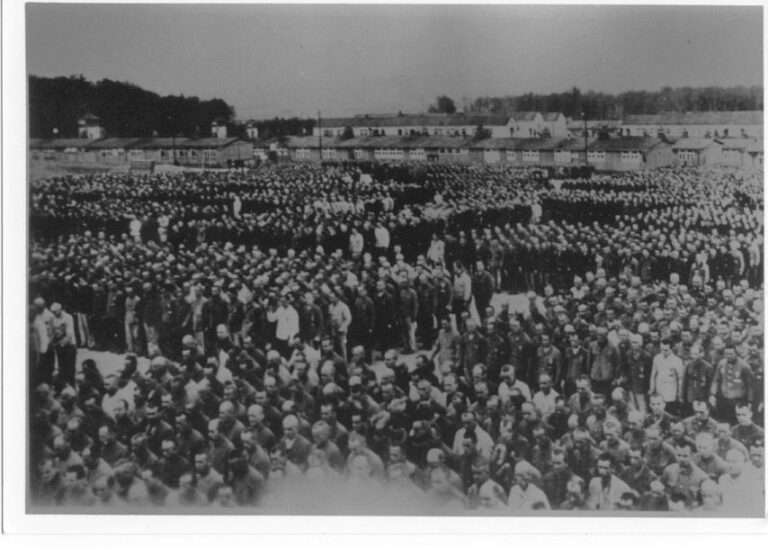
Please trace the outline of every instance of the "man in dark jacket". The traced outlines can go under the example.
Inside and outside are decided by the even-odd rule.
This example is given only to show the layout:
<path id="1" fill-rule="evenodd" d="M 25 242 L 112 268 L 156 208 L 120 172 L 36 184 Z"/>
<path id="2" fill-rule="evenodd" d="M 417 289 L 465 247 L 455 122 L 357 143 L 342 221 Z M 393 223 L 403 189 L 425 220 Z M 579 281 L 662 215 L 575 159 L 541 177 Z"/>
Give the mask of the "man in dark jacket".
<path id="1" fill-rule="evenodd" d="M 373 330 L 374 338 L 374 349 L 379 350 L 385 350 L 395 346 L 395 341 L 397 321 L 397 314 L 394 301 L 387 291 L 385 282 L 380 280 L 376 285 L 376 293 L 373 298 L 374 316 L 374 326 Z"/>
<path id="2" fill-rule="evenodd" d="M 437 309 L 437 292 L 431 281 L 430 276 L 426 273 L 422 273 L 419 277 L 419 282 L 417 288 L 418 304 L 417 327 L 416 336 L 422 348 L 431 348 L 434 341 L 436 318 L 435 314 Z"/>
<path id="3" fill-rule="evenodd" d="M 418 296 L 408 281 L 402 281 L 399 288 L 398 297 L 398 314 L 400 319 L 401 337 L 404 349 L 404 353 L 408 354 L 413 353 L 416 349 L 415 331 L 416 327 L 416 319 L 418 312 Z"/>
<path id="4" fill-rule="evenodd" d="M 357 292 L 352 302 L 351 312 L 352 320 L 349 329 L 349 342 L 352 347 L 361 345 L 365 348 L 366 358 L 370 361 L 373 343 L 372 338 L 375 320 L 373 300 L 368 295 L 368 291 L 364 285 L 357 286 Z"/>
<path id="5" fill-rule="evenodd" d="M 490 304 L 495 287 L 493 276 L 487 271 L 485 265 L 482 261 L 478 261 L 476 265 L 476 271 L 472 280 L 472 293 L 475 299 L 475 304 L 478 312 L 481 316 Z"/>

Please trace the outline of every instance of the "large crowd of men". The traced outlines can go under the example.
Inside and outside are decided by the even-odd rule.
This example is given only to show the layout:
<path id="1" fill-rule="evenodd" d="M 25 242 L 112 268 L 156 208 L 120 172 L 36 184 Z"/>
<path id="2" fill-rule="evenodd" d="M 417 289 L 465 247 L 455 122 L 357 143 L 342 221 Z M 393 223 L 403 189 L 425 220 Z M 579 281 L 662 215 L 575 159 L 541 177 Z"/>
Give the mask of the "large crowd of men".
<path id="1" fill-rule="evenodd" d="M 398 512 L 408 514 L 484 512 L 513 515 L 540 510 L 667 511 L 690 514 L 755 515 L 764 512 L 763 225 L 762 174 L 723 168 L 671 168 L 549 182 L 520 167 L 482 165 L 266 165 L 254 170 L 141 175 L 125 173 L 67 176 L 31 182 L 29 286 L 30 483 L 33 505 L 120 511 L 248 508 L 258 512 Z M 96 358 L 78 361 L 78 348 L 125 355 L 122 366 L 112 371 Z"/>

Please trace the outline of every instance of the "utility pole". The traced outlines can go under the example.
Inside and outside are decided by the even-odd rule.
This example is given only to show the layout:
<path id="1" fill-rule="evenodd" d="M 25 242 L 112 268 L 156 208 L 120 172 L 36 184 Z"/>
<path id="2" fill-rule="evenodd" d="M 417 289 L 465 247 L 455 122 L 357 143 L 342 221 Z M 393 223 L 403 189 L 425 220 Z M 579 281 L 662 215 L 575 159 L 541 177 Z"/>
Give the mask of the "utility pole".
<path id="1" fill-rule="evenodd" d="M 322 164 L 322 135 L 321 116 L 321 112 L 322 111 L 318 110 L 318 129 L 319 143 L 320 161 Z"/>
<path id="2" fill-rule="evenodd" d="M 589 165 L 588 158 L 588 134 L 587 119 L 586 112 L 582 112 L 583 119 L 584 123 L 584 143 L 585 161 L 585 165 Z"/>

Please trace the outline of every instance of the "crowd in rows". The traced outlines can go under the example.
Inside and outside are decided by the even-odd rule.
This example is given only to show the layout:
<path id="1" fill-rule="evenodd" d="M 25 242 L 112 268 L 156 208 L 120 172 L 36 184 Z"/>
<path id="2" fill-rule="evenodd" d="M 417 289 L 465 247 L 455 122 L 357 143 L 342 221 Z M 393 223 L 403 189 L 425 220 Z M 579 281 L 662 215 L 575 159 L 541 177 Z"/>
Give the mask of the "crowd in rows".
<path id="1" fill-rule="evenodd" d="M 364 499 L 349 511 L 386 511 L 384 505 L 414 512 L 496 510 L 513 514 L 540 509 L 640 510 L 750 514 L 763 511 L 763 453 L 762 193 L 760 177 L 729 169 L 665 169 L 552 184 L 532 178 L 530 171 L 506 167 L 445 165 L 407 167 L 326 165 L 322 166 L 266 166 L 248 172 L 147 175 L 114 174 L 65 177 L 33 183 L 31 192 L 30 315 L 31 456 L 35 502 L 70 506 L 157 507 L 258 506 L 263 512 L 286 506 L 320 513 L 336 499 Z M 76 367 L 78 347 L 128 354 L 120 370 L 109 370 L 90 359 Z"/>

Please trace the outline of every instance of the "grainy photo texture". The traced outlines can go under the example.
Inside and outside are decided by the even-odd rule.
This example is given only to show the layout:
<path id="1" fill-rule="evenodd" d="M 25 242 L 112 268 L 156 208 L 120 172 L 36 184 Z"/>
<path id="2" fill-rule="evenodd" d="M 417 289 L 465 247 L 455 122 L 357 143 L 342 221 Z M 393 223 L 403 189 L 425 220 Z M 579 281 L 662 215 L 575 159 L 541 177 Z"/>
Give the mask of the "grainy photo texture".
<path id="1" fill-rule="evenodd" d="M 28 493 L 29 513 L 592 516 L 764 516 L 763 132 L 762 15 L 761 7 L 164 5 L 28 4 L 28 416 Z"/>

